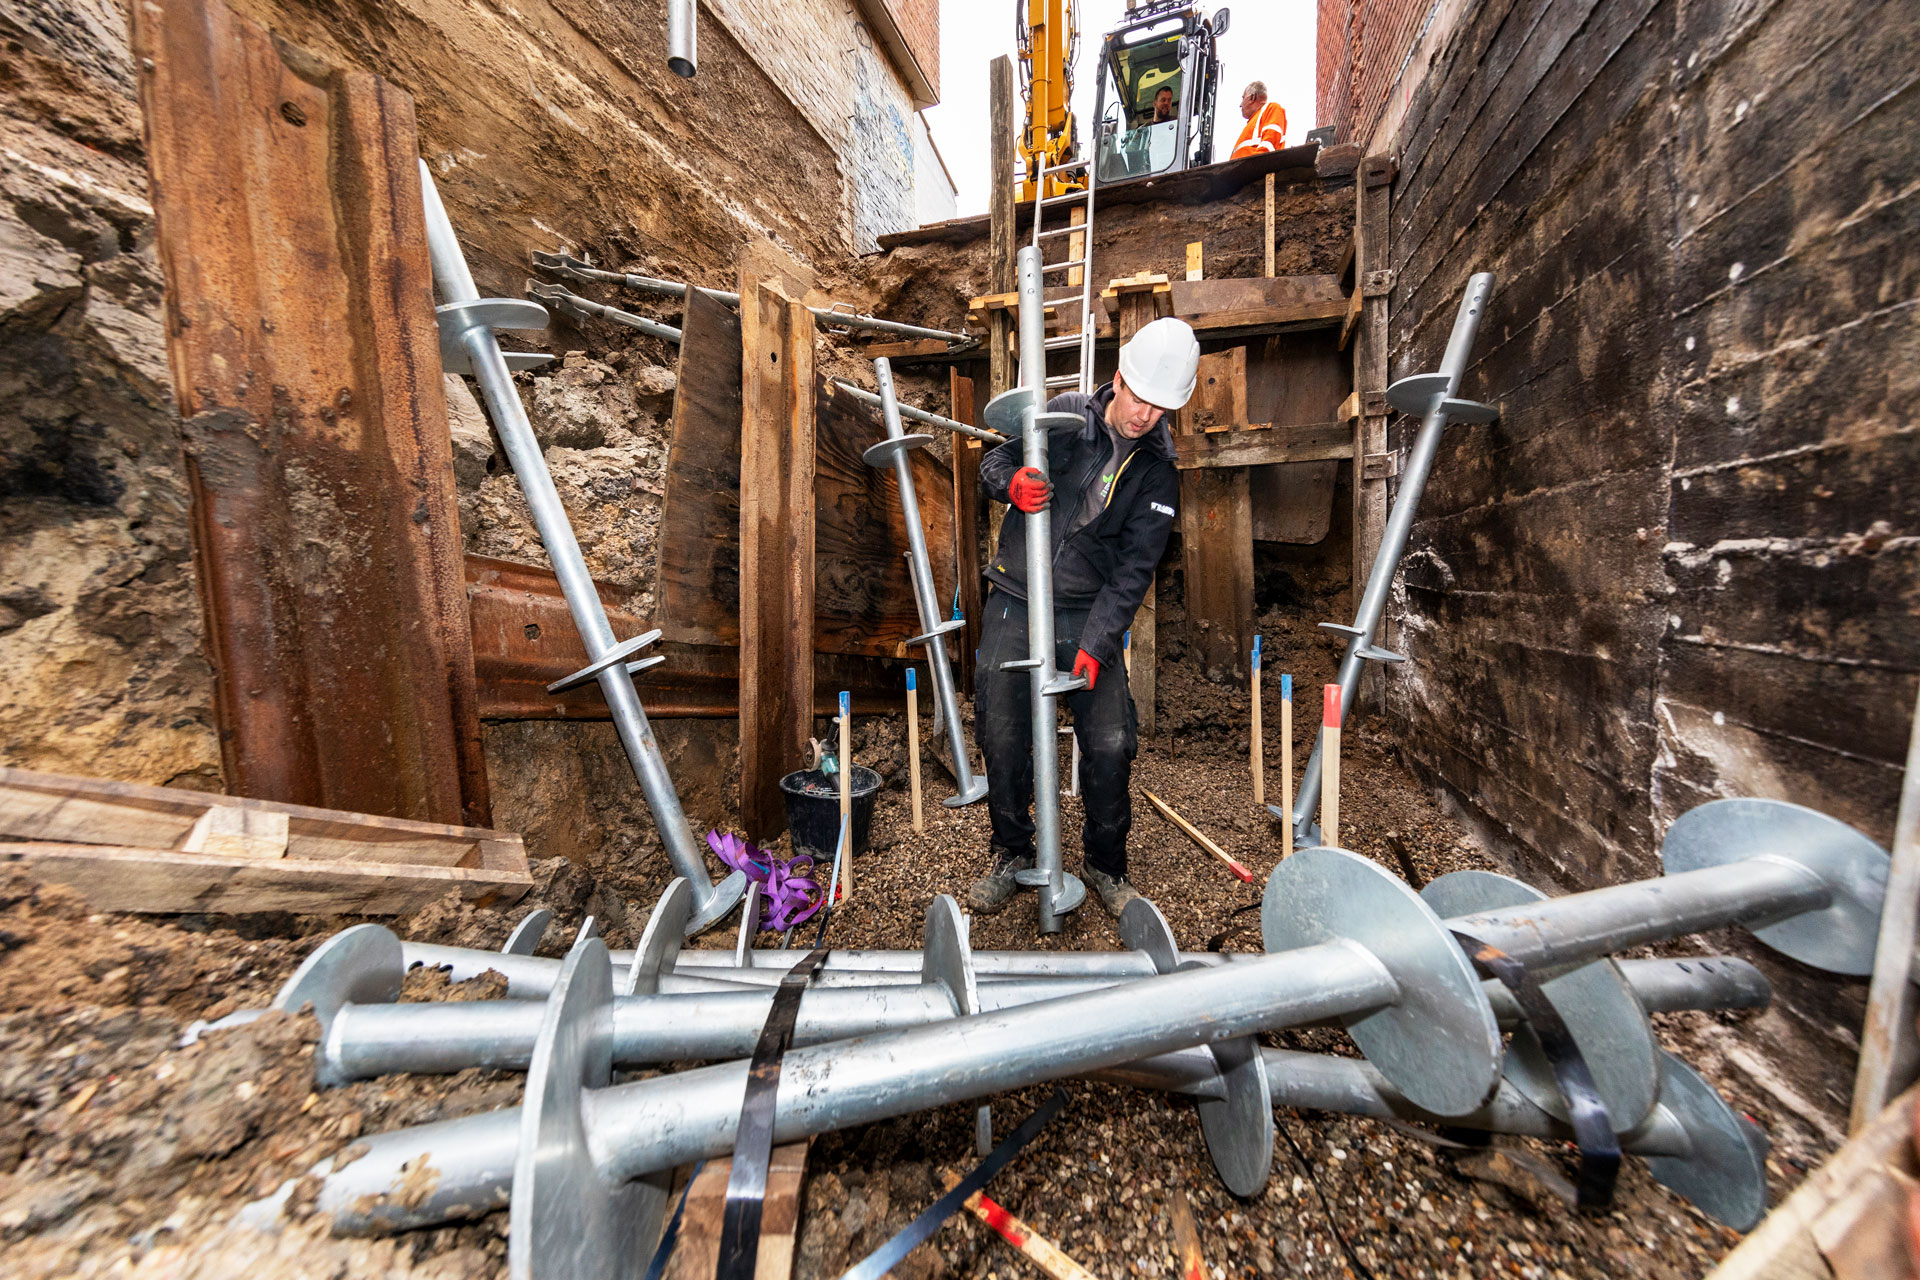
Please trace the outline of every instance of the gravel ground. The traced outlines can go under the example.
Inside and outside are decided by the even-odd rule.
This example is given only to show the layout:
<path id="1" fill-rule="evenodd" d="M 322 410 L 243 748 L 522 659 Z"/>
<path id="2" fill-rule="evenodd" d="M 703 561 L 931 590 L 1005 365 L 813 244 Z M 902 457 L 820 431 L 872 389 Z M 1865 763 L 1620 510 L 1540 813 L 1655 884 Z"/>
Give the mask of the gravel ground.
<path id="1" fill-rule="evenodd" d="M 388 1078 L 315 1094 L 310 1086 L 312 1019 L 280 1015 L 180 1050 L 174 1041 L 186 1020 L 264 1002 L 312 945 L 345 921 L 282 917 L 205 920 L 93 915 L 63 891 L 37 890 L 17 878 L 0 882 L 0 1232 L 14 1275 L 503 1275 L 506 1215 L 390 1241 L 333 1241 L 300 1206 L 277 1238 L 226 1230 L 235 1209 L 368 1132 L 517 1102 L 518 1077 L 473 1071 L 447 1078 Z M 1253 1200 L 1234 1199 L 1214 1177 L 1191 1104 L 1160 1095 L 1071 1081 L 1068 1107 L 991 1185 L 988 1193 L 1100 1276 L 1174 1274 L 1169 1204 L 1185 1193 L 1213 1275 L 1699 1277 L 1734 1240 L 1627 1160 L 1613 1211 L 1580 1215 L 1552 1191 L 1573 1169 L 1567 1149 L 1524 1141 L 1477 1152 L 1367 1120 L 1280 1111 L 1273 1179 Z M 812 1150 L 795 1271 L 802 1280 L 838 1276 L 936 1198 L 941 1171 L 973 1165 L 973 1108 L 956 1105 L 818 1139 Z M 835 913 L 827 937 L 839 947 L 917 947 L 926 906 L 937 893 L 960 894 L 987 866 L 987 811 L 939 806 L 950 785 L 928 757 L 926 831 L 914 833 L 904 787 L 905 743 L 899 718 L 875 717 L 858 725 L 856 758 L 887 775 L 853 897 Z M 1278 859 L 1279 828 L 1253 807 L 1246 749 L 1247 693 L 1193 679 L 1174 654 L 1161 670 L 1161 733 L 1145 742 L 1134 775 L 1263 878 Z M 1503 868 L 1436 805 L 1363 725 L 1348 734 L 1341 840 L 1397 872 L 1425 879 L 1468 866 Z M 1228 929 L 1226 949 L 1258 949 L 1257 913 L 1232 914 L 1259 897 L 1137 800 L 1131 874 L 1189 949 Z M 629 944 L 648 910 L 558 861 L 540 864 L 535 894 L 504 915 L 448 901 L 397 925 L 408 936 L 494 947 L 533 905 L 556 908 L 551 954 L 588 912 L 608 921 L 613 945 Z M 895 1271 L 901 1276 L 1012 1277 L 1032 1269 L 970 1215 L 960 1214 Z M 976 948 L 1117 948 L 1113 924 L 1091 898 L 1056 937 L 1037 938 L 1030 896 L 973 921 Z M 1736 1015 L 1662 1017 L 1661 1037 L 1779 1136 L 1783 1130 L 1713 1052 Z M 1291 667 L 1304 694 L 1331 676 L 1332 654 L 1299 623 L 1263 617 L 1272 675 Z M 1770 1162 L 1776 1200 L 1822 1153 L 1792 1137 Z M 1004 1135 L 1051 1094 L 1041 1086 L 994 1099 L 996 1131 Z M 414 974 L 407 998 L 476 998 L 491 990 L 485 978 L 451 989 L 439 975 Z M 1353 1054 L 1344 1034 L 1309 1030 L 1271 1039 L 1281 1046 Z M 1270 799 L 1279 799 L 1277 679 L 1268 689 Z M 1062 802 L 1068 866 L 1078 865 L 1079 802 Z M 1297 763 L 1311 746 L 1312 716 L 1295 726 Z"/>

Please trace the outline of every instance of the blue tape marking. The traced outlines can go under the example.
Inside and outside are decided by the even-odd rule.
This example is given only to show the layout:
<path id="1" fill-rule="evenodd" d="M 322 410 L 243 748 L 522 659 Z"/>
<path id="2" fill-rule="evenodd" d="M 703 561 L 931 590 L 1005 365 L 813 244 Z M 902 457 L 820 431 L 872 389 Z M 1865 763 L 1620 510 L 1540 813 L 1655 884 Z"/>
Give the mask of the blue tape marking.
<path id="1" fill-rule="evenodd" d="M 1281 678 L 1282 696 L 1283 700 L 1291 701 L 1292 697 L 1292 676 L 1289 674 L 1283 674 Z"/>
<path id="2" fill-rule="evenodd" d="M 914 691 L 916 688 L 916 670 L 910 666 L 906 672 L 906 686 L 909 691 Z"/>
<path id="3" fill-rule="evenodd" d="M 849 716 L 850 712 L 850 691 L 841 691 L 839 695 L 839 715 L 844 718 Z"/>

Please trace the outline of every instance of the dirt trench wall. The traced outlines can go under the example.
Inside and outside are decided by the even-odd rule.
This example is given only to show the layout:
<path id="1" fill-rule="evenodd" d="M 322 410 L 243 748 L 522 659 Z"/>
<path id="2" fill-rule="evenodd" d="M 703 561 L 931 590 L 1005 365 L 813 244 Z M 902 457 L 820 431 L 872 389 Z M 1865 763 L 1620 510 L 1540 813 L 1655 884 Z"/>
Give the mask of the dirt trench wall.
<path id="1" fill-rule="evenodd" d="M 1718 796 L 1770 796 L 1816 807 L 1888 841 L 1920 674 L 1920 442 L 1911 425 L 1920 401 L 1913 318 L 1920 199 L 1909 141 L 1920 121 L 1912 74 L 1920 14 L 1910 3 L 1794 1 L 1553 0 L 1532 12 L 1502 1 L 1466 14 L 1407 114 L 1391 201 L 1392 377 L 1434 369 L 1469 272 L 1498 274 L 1464 390 L 1502 406 L 1498 423 L 1449 429 L 1410 545 L 1395 642 L 1413 661 L 1391 671 L 1392 709 L 1412 760 L 1547 881 L 1572 890 L 1658 872 L 1659 841 L 1675 816 Z M 1845 1120 L 1863 988 L 1789 965 L 1730 935 L 1713 940 L 1755 951 L 1781 996 L 1743 1054 L 1745 1067 L 1824 1133 Z"/>

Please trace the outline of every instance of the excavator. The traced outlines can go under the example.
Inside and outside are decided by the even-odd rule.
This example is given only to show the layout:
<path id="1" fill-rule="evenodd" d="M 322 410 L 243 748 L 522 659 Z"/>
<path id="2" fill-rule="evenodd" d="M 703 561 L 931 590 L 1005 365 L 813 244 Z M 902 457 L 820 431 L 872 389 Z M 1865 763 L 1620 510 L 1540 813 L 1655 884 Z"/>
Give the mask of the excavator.
<path id="1" fill-rule="evenodd" d="M 1101 39 L 1095 107 L 1097 180 L 1100 184 L 1172 172 L 1211 163 L 1216 102 L 1221 75 L 1217 39 L 1228 30 L 1230 12 L 1224 7 L 1207 16 L 1188 0 L 1129 0 L 1126 19 Z M 1028 110 L 1020 144 L 1027 170 L 1017 198 L 1029 201 L 1043 160 L 1048 171 L 1078 158 L 1080 141 L 1071 99 L 1079 34 L 1073 0 L 1015 0 L 1022 86 Z M 1085 169 L 1047 176 L 1047 198 L 1085 188 Z"/>

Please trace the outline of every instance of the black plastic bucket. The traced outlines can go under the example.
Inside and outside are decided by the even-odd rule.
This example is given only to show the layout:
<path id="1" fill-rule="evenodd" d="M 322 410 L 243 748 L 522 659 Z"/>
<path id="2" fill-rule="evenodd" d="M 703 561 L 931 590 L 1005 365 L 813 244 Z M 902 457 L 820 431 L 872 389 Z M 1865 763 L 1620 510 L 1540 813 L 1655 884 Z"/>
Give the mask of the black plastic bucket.
<path id="1" fill-rule="evenodd" d="M 799 770 L 782 777 L 779 785 L 784 795 L 794 853 L 810 852 L 823 861 L 829 871 L 838 839 L 839 817 L 839 778 L 816 770 Z M 857 854 L 867 849 L 875 798 L 883 782 L 878 772 L 856 764 L 852 770 L 852 851 Z"/>

